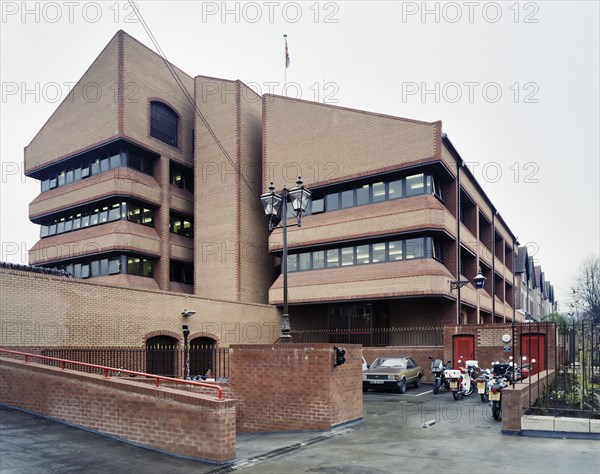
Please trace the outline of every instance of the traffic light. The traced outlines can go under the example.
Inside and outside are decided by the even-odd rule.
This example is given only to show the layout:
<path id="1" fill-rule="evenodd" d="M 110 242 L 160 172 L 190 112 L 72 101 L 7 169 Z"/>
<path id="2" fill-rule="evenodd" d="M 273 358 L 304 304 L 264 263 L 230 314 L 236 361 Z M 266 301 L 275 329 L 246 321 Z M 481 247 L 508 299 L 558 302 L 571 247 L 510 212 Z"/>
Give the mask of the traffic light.
<path id="1" fill-rule="evenodd" d="M 345 353 L 346 351 L 342 348 L 334 347 L 335 355 L 335 362 L 334 367 L 340 366 L 341 365 L 345 363 Z"/>

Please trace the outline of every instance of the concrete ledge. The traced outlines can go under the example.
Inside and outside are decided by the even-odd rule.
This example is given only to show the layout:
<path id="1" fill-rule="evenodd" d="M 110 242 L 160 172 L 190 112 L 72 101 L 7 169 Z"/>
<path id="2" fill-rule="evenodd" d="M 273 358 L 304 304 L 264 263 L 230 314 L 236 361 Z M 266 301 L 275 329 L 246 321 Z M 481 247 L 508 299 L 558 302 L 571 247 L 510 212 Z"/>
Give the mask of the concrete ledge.
<path id="1" fill-rule="evenodd" d="M 521 417 L 521 429 L 529 431 L 557 432 L 557 434 L 574 433 L 600 434 L 600 420 L 585 418 L 562 417 L 525 415 Z"/>

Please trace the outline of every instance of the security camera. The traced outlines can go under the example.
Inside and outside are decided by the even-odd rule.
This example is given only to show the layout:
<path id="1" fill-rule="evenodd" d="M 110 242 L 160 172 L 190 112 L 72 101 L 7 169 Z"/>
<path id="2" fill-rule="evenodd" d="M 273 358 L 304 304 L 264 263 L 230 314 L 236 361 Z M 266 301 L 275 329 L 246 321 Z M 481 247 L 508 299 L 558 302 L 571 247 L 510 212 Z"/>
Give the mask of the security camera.
<path id="1" fill-rule="evenodd" d="M 183 317 L 189 317 L 194 315 L 195 313 L 196 315 L 196 311 L 187 309 L 184 309 L 181 314 L 182 314 Z"/>

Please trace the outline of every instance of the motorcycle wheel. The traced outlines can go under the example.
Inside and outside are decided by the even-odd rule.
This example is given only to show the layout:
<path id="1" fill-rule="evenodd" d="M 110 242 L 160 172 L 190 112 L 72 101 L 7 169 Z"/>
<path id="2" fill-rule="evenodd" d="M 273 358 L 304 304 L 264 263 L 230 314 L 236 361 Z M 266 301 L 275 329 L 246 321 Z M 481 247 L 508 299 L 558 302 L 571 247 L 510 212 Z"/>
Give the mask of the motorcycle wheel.
<path id="1" fill-rule="evenodd" d="M 438 394 L 441 387 L 441 379 L 437 378 L 436 378 L 433 384 L 433 394 Z"/>
<path id="2" fill-rule="evenodd" d="M 488 401 L 488 397 L 487 393 L 483 393 L 485 394 L 480 394 L 481 400 L 482 402 L 486 402 Z"/>
<path id="3" fill-rule="evenodd" d="M 454 400 L 458 400 L 460 396 L 459 395 L 458 391 L 453 391 L 452 394 L 453 392 L 453 396 Z"/>
<path id="4" fill-rule="evenodd" d="M 470 396 L 474 391 L 475 385 L 472 383 L 471 382 L 468 391 L 465 391 L 464 394 L 466 396 Z"/>
<path id="5" fill-rule="evenodd" d="M 502 419 L 502 411 L 501 407 L 500 402 L 496 401 L 492 402 L 492 410 L 493 418 L 497 421 L 501 421 Z"/>

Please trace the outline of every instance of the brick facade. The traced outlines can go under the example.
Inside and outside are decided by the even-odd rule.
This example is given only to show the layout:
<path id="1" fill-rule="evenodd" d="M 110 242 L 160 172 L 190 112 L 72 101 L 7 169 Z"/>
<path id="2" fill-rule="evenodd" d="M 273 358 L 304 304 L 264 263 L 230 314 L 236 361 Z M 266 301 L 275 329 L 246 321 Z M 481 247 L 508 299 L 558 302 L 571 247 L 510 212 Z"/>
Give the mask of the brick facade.
<path id="1" fill-rule="evenodd" d="M 148 334 L 181 334 L 182 324 L 188 324 L 191 333 L 205 333 L 224 346 L 238 343 L 272 343 L 279 336 L 280 318 L 277 309 L 270 306 L 203 299 L 193 295 L 177 294 L 158 290 L 129 288 L 127 280 L 120 284 L 112 282 L 101 283 L 0 268 L 0 346 L 24 347 L 37 346 L 71 347 L 75 346 L 118 347 L 143 347 Z M 196 315 L 185 319 L 181 314 L 184 308 L 196 310 Z M 134 277 L 143 280 L 150 280 L 142 277 Z"/>

